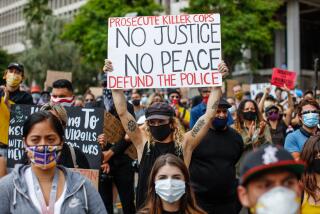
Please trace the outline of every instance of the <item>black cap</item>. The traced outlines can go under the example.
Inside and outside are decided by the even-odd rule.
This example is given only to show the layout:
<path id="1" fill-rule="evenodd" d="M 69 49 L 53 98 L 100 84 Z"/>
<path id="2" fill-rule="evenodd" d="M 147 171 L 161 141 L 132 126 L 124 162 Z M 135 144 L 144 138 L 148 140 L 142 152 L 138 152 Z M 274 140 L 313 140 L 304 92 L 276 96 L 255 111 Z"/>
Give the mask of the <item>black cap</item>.
<path id="1" fill-rule="evenodd" d="M 217 106 L 221 106 L 227 108 L 231 108 L 232 107 L 225 99 L 221 98 L 219 102 L 219 105 Z"/>
<path id="2" fill-rule="evenodd" d="M 14 68 L 18 70 L 23 73 L 24 72 L 24 68 L 23 65 L 22 65 L 18 63 L 13 62 L 9 64 L 7 68 L 10 69 L 10 68 Z"/>
<path id="3" fill-rule="evenodd" d="M 273 145 L 266 145 L 268 146 L 263 146 L 258 149 L 247 154 L 244 159 L 240 167 L 240 185 L 246 185 L 250 180 L 256 176 L 274 169 L 280 169 L 291 172 L 296 174 L 299 178 L 304 171 L 305 165 L 303 161 L 295 161 L 291 155 L 291 154 L 281 147 L 277 147 Z"/>
<path id="4" fill-rule="evenodd" d="M 174 93 L 176 93 L 180 96 L 181 96 L 180 91 L 177 89 L 173 88 L 169 88 L 168 90 L 167 88 L 167 95 L 169 96 Z"/>
<path id="5" fill-rule="evenodd" d="M 175 113 L 173 108 L 168 104 L 164 102 L 156 102 L 147 108 L 145 113 L 146 119 L 146 120 L 157 119 L 169 119 L 173 117 L 174 117 Z"/>
<path id="6" fill-rule="evenodd" d="M 272 104 L 268 106 L 265 108 L 265 113 L 268 113 L 271 109 L 275 109 L 275 110 L 279 111 L 279 108 L 275 105 Z"/>

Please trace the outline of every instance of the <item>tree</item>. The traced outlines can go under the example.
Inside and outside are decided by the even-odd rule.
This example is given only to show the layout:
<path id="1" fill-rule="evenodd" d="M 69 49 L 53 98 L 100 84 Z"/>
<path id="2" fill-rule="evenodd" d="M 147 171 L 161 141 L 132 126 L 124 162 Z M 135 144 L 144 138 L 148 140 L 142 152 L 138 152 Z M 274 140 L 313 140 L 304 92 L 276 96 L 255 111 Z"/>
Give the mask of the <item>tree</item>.
<path id="1" fill-rule="evenodd" d="M 40 25 L 42 25 L 43 24 L 45 19 L 48 15 L 52 15 L 52 11 L 48 6 L 48 0 L 29 0 L 27 4 L 25 6 L 23 11 L 27 24 L 28 27 L 33 24 Z"/>
<path id="2" fill-rule="evenodd" d="M 31 45 L 25 44 L 26 50 L 19 57 L 19 61 L 23 63 L 27 72 L 26 73 L 29 80 L 43 83 L 46 76 L 46 70 L 69 71 L 73 73 L 73 81 L 77 89 L 77 86 L 82 92 L 86 86 L 90 85 L 93 81 L 91 76 L 82 71 L 83 67 L 81 62 L 80 51 L 76 44 L 72 42 L 62 41 L 60 37 L 64 24 L 63 20 L 52 16 L 47 16 L 43 22 L 43 27 L 33 26 L 30 41 Z M 36 47 L 32 45 L 36 42 L 39 42 L 40 46 Z M 41 35 L 39 39 L 32 35 Z"/>
<path id="3" fill-rule="evenodd" d="M 247 49 L 251 49 L 252 55 L 248 62 L 252 70 L 255 70 L 259 64 L 258 57 L 271 53 L 273 50 L 273 33 L 275 29 L 281 28 L 281 23 L 275 20 L 275 14 L 281 5 L 283 1 L 275 0 L 214 0 L 190 0 L 190 6 L 184 10 L 190 13 L 221 13 L 221 27 L 222 47 L 224 58 L 232 67 L 237 63 L 244 60 L 242 52 Z"/>
<path id="4" fill-rule="evenodd" d="M 9 63 L 13 61 L 13 57 L 10 55 L 4 50 L 0 49 L 0 85 L 4 84 L 3 83 L 3 78 L 2 78 L 4 74 L 4 71 L 8 68 L 6 67 L 10 64 Z"/>
<path id="5" fill-rule="evenodd" d="M 85 63 L 91 67 L 91 71 L 85 71 L 88 72 L 97 73 L 97 70 L 101 70 L 104 58 L 106 58 L 107 50 L 107 21 L 109 17 L 117 17 L 124 16 L 128 13 L 133 12 L 137 12 L 138 15 L 152 15 L 156 11 L 160 11 L 161 7 L 152 0 L 91 0 L 81 8 L 78 14 L 72 22 L 66 26 L 63 36 L 63 38 L 74 41 L 78 45 L 80 46 L 81 54 L 84 58 Z"/>

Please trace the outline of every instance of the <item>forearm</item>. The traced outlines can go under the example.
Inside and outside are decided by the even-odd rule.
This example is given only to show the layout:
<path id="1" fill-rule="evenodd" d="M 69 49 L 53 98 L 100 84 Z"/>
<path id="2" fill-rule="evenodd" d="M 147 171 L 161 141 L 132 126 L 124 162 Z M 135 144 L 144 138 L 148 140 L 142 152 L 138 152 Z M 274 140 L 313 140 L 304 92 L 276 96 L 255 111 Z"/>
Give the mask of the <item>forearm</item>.
<path id="1" fill-rule="evenodd" d="M 267 95 L 268 94 L 264 93 L 258 105 L 259 110 L 262 114 L 264 111 L 264 105 Z"/>
<path id="2" fill-rule="evenodd" d="M 211 121 L 215 116 L 216 112 L 220 99 L 222 95 L 221 87 L 213 87 L 210 94 L 208 101 L 205 115 L 205 119 L 209 121 Z"/>
<path id="3" fill-rule="evenodd" d="M 112 90 L 112 95 L 114 104 L 118 114 L 120 118 L 127 112 L 127 105 L 125 96 L 122 90 L 117 89 L 119 90 L 114 89 L 116 90 Z"/>

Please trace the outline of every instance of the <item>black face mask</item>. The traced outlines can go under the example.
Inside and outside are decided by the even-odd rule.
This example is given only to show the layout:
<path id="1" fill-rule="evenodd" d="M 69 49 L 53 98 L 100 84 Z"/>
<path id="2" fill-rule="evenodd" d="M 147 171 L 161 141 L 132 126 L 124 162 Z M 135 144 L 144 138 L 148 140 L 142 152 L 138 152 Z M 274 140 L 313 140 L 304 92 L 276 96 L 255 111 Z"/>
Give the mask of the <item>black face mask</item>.
<path id="1" fill-rule="evenodd" d="M 243 117 L 245 120 L 252 121 L 256 120 L 257 116 L 257 113 L 255 112 L 249 111 L 247 112 L 243 112 Z"/>
<path id="2" fill-rule="evenodd" d="M 171 124 L 164 124 L 166 125 L 154 126 L 148 126 L 150 127 L 150 131 L 154 139 L 158 141 L 162 141 L 166 139 L 171 133 L 172 131 L 170 125 Z"/>
<path id="3" fill-rule="evenodd" d="M 313 165 L 312 169 L 313 167 L 314 172 L 317 172 L 315 173 L 320 174 L 320 159 L 314 159 L 313 162 L 312 166 Z"/>
<path id="4" fill-rule="evenodd" d="M 223 119 L 217 117 L 213 120 L 212 124 L 215 130 L 219 131 L 224 130 L 227 124 L 227 120 L 228 120 L 227 118 L 223 118 Z"/>
<path id="5" fill-rule="evenodd" d="M 134 99 L 136 100 L 132 100 L 132 104 L 135 106 L 139 106 L 140 104 L 140 99 Z"/>

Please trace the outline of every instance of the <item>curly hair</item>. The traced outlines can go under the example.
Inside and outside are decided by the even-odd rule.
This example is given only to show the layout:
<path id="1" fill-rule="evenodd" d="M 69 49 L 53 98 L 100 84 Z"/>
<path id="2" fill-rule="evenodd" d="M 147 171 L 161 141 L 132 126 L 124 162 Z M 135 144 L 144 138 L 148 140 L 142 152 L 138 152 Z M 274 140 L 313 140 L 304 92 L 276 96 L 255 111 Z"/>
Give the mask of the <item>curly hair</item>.
<path id="1" fill-rule="evenodd" d="M 170 123 L 172 124 L 173 128 L 173 140 L 175 144 L 175 147 L 179 150 L 177 151 L 182 151 L 182 144 L 184 137 L 183 132 L 179 125 L 179 121 L 177 118 L 173 117 L 171 118 L 170 119 Z M 154 144 L 155 140 L 152 135 L 150 131 L 149 125 L 148 124 L 146 120 L 145 123 L 145 131 L 147 136 L 148 142 L 147 140 L 148 147 L 148 151 L 150 147 L 150 144 Z"/>
<path id="2" fill-rule="evenodd" d="M 238 107 L 237 112 L 237 118 L 234 126 L 236 130 L 237 130 L 240 134 L 244 127 L 244 121 L 243 114 L 244 108 L 246 103 L 249 102 L 253 103 L 255 110 L 255 111 L 257 114 L 257 124 L 259 124 L 262 120 L 263 122 L 263 118 L 259 110 L 258 106 L 254 100 L 247 99 L 242 101 L 241 101 Z"/>

